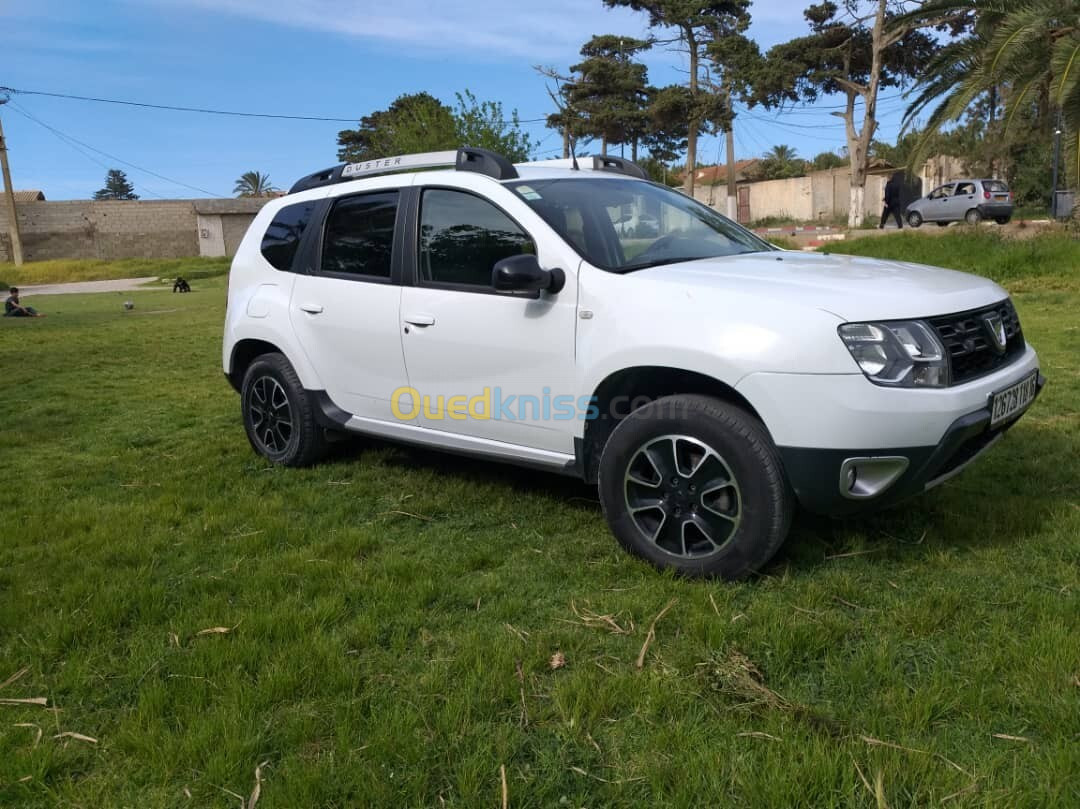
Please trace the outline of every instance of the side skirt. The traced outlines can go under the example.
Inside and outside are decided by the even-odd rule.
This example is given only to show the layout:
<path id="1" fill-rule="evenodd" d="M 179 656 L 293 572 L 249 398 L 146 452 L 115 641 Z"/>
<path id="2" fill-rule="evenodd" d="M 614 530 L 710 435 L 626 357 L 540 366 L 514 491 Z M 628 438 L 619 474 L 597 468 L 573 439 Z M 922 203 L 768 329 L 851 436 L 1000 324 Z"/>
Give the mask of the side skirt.
<path id="1" fill-rule="evenodd" d="M 360 417 L 348 413 L 334 403 L 325 390 L 315 391 L 305 391 L 316 404 L 318 421 L 325 429 L 352 433 L 490 460 L 581 478 L 578 460 L 574 455 L 527 447 L 513 444 L 430 429 L 413 425 Z"/>

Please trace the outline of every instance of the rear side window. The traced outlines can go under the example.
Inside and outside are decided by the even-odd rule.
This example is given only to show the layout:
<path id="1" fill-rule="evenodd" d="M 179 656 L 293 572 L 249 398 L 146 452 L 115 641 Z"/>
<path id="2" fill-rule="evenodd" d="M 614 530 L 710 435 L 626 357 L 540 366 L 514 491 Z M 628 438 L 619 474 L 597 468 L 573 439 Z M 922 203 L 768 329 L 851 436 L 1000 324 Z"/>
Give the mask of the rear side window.
<path id="1" fill-rule="evenodd" d="M 383 279 L 390 279 L 395 224 L 398 206 L 398 192 L 391 191 L 338 199 L 327 218 L 320 271 L 327 273 Z"/>
<path id="2" fill-rule="evenodd" d="M 291 271 L 293 260 L 296 254 L 301 237 L 310 220 L 315 205 L 313 201 L 287 206 L 278 211 L 263 237 L 261 248 L 262 255 L 275 268 L 282 271 Z"/>
<path id="3" fill-rule="evenodd" d="M 983 182 L 984 191 L 995 193 L 1001 193 L 1008 192 L 1008 187 L 1005 182 L 998 180 L 988 180 Z"/>

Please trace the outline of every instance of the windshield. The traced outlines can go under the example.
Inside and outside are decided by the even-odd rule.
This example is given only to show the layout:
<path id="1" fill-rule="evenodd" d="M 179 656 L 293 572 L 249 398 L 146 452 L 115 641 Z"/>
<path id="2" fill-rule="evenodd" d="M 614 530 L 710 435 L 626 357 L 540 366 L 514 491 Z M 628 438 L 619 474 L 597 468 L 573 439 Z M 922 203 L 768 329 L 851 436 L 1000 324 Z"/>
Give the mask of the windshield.
<path id="1" fill-rule="evenodd" d="M 692 260 L 775 250 L 772 246 L 715 211 L 674 190 L 652 183 L 631 179 L 561 178 L 515 182 L 506 184 L 582 255 L 591 264 L 612 272 L 629 272 L 637 269 Z"/>

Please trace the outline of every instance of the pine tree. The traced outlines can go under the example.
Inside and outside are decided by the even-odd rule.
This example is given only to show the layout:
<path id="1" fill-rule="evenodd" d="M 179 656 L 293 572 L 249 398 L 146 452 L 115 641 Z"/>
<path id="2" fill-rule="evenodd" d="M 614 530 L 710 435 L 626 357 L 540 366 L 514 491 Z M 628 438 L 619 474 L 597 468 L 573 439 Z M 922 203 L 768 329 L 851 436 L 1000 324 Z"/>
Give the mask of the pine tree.
<path id="1" fill-rule="evenodd" d="M 109 169 L 104 187 L 95 193 L 93 199 L 98 200 L 136 200 L 140 197 L 134 193 L 134 187 L 128 180 L 124 172 L 116 169 Z"/>

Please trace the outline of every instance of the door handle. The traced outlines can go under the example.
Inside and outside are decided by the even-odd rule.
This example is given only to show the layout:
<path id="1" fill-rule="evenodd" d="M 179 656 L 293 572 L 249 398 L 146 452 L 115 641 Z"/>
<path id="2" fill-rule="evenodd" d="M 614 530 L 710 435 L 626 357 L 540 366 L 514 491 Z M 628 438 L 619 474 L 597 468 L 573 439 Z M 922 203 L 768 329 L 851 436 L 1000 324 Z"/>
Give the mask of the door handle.
<path id="1" fill-rule="evenodd" d="M 411 325 L 422 327 L 431 326 L 435 324 L 435 317 L 429 314 L 417 313 L 416 314 L 406 315 L 404 318 L 405 322 Z"/>
<path id="2" fill-rule="evenodd" d="M 323 306 L 315 303 L 304 303 L 299 305 L 300 310 L 310 314 L 318 314 L 324 312 Z"/>

